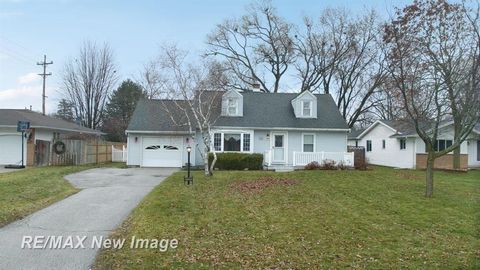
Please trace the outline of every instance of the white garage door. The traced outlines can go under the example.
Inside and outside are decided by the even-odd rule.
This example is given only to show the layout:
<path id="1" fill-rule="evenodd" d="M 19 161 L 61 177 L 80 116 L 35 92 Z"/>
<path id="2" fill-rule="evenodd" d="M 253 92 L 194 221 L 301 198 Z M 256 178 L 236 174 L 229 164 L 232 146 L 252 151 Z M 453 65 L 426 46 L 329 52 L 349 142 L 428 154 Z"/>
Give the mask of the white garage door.
<path id="1" fill-rule="evenodd" d="M 0 165 L 15 164 L 20 164 L 22 156 L 21 153 L 21 135 L 0 135 Z"/>
<path id="2" fill-rule="evenodd" d="M 182 149 L 183 139 L 178 137 L 143 137 L 143 158 L 142 167 L 182 167 Z"/>

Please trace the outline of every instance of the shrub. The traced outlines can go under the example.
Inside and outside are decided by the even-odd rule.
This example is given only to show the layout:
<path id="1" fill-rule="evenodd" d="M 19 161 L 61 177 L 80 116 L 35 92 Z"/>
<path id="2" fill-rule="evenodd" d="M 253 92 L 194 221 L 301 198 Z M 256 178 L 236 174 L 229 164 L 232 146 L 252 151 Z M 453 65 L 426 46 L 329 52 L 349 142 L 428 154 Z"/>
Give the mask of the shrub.
<path id="1" fill-rule="evenodd" d="M 313 161 L 311 162 L 306 165 L 305 165 L 304 169 L 307 170 L 316 170 L 321 168 L 321 166 L 317 161 Z"/>
<path id="2" fill-rule="evenodd" d="M 226 170 L 246 170 L 244 169 L 253 170 L 259 170 L 263 169 L 263 155 L 255 153 L 254 154 L 244 153 L 217 153 L 217 160 L 215 164 L 215 169 Z M 211 152 L 209 155 L 209 165 L 213 160 L 213 155 Z"/>
<path id="3" fill-rule="evenodd" d="M 325 170 L 335 170 L 337 169 L 336 162 L 333 160 L 325 159 L 327 160 L 323 160 L 321 168 Z"/>

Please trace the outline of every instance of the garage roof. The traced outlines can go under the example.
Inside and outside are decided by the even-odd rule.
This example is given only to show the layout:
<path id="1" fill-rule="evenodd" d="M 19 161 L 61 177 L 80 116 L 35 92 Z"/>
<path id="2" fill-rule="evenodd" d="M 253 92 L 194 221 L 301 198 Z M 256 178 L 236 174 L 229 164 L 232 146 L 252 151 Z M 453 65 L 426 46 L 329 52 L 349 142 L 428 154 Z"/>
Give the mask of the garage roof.
<path id="1" fill-rule="evenodd" d="M 272 128 L 315 129 L 338 129 L 347 130 L 349 129 L 345 121 L 341 115 L 332 97 L 327 94 L 316 94 L 317 100 L 317 106 L 318 118 L 296 118 L 291 103 L 291 101 L 297 97 L 299 93 L 273 93 L 251 92 L 242 92 L 243 98 L 243 117 L 235 117 L 221 116 L 219 117 L 221 110 L 220 106 L 221 102 L 220 98 L 215 99 L 214 103 L 217 120 L 213 126 L 220 127 Z M 178 123 L 185 123 L 185 116 L 177 107 L 172 100 L 153 100 L 141 99 L 138 103 L 127 130 L 127 132 L 138 132 L 142 131 L 151 132 L 171 132 L 175 133 L 188 132 L 188 126 L 184 125 L 178 125 Z M 186 101 L 175 101 L 180 105 Z M 166 113 L 168 111 L 177 113 Z"/>
<path id="2" fill-rule="evenodd" d="M 99 131 L 84 127 L 78 125 L 67 121 L 62 119 L 59 119 L 44 115 L 40 113 L 24 109 L 0 109 L 0 127 L 16 127 L 18 121 L 26 121 L 30 122 L 31 128 L 40 128 L 63 131 L 83 133 L 101 135 L 99 134 L 103 134 Z"/>

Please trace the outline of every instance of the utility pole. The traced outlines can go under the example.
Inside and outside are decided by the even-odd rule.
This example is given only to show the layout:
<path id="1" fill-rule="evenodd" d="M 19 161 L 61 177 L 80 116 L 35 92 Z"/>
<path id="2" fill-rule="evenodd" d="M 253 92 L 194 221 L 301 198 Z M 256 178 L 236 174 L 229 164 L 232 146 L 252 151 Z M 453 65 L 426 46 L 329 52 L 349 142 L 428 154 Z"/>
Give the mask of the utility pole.
<path id="1" fill-rule="evenodd" d="M 44 116 L 45 114 L 45 102 L 46 96 L 45 91 L 46 81 L 46 77 L 52 75 L 52 72 L 46 73 L 46 69 L 47 65 L 53 64 L 53 61 L 47 62 L 46 61 L 46 55 L 44 55 L 44 59 L 43 62 L 37 62 L 37 65 L 42 65 L 43 67 L 43 73 L 37 75 L 39 75 L 43 77 L 43 84 L 42 103 L 42 112 Z"/>

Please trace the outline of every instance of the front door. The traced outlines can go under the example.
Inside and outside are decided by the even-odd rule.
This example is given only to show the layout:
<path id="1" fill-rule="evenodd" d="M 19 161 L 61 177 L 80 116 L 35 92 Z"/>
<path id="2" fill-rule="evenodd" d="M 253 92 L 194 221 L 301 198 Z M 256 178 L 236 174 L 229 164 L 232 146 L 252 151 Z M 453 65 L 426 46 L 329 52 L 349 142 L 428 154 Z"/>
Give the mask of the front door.
<path id="1" fill-rule="evenodd" d="M 278 133 L 274 132 L 271 137 L 272 143 L 272 162 L 275 163 L 285 163 L 286 161 L 286 155 L 287 151 L 286 148 L 286 134 L 284 133 Z"/>

